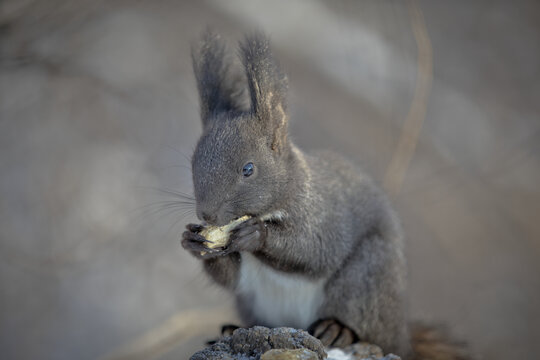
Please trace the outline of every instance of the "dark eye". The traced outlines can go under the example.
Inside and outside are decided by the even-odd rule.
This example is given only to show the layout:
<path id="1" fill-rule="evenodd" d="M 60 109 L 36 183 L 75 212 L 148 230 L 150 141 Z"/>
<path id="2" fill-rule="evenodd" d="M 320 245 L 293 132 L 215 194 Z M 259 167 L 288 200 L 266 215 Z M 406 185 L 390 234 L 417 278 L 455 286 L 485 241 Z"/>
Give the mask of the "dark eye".
<path id="1" fill-rule="evenodd" d="M 254 171 L 254 166 L 252 162 L 248 162 L 250 163 L 245 164 L 242 170 L 243 175 L 246 177 L 248 177 L 252 175 Z"/>

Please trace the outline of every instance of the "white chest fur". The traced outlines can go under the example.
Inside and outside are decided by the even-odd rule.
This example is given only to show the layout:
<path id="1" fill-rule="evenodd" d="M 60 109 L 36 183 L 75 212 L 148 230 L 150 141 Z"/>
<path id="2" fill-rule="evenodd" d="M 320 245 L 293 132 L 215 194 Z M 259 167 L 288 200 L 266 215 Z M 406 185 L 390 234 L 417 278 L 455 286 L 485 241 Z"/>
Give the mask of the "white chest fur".
<path id="1" fill-rule="evenodd" d="M 255 318 L 262 324 L 273 327 L 282 326 L 287 326 L 306 329 L 309 325 L 317 319 L 317 312 L 323 301 L 324 280 L 312 281 L 297 275 L 279 272 L 264 264 L 250 253 L 242 253 L 242 260 L 239 281 L 236 292 L 247 295 L 253 301 L 252 306 Z"/>

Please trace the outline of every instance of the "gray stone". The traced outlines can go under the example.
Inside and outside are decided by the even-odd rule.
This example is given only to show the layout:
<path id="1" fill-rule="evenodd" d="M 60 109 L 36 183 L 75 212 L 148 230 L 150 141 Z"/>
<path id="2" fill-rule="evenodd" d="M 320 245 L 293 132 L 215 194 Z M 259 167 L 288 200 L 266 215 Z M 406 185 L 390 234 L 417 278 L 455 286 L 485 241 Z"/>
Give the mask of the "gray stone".
<path id="1" fill-rule="evenodd" d="M 355 356 L 359 359 L 370 358 L 378 359 L 384 356 L 383 352 L 379 346 L 364 342 L 360 343 L 354 344 L 345 349 L 346 352 L 349 351 Z"/>
<path id="2" fill-rule="evenodd" d="M 385 356 L 381 348 L 373 344 L 363 342 L 351 345 L 342 349 L 335 348 L 327 349 L 328 355 L 320 341 L 305 331 L 284 327 L 270 329 L 262 326 L 256 326 L 252 328 L 240 328 L 234 331 L 232 335 L 223 338 L 209 347 L 194 354 L 190 359 L 191 360 L 291 360 L 401 360 L 398 356 L 391 354 Z"/>
<path id="3" fill-rule="evenodd" d="M 271 329 L 259 326 L 247 329 L 241 328 L 234 331 L 232 335 L 221 339 L 216 343 L 203 350 L 195 353 L 190 360 L 220 359 L 218 360 L 233 359 L 243 360 L 250 359 L 260 359 L 264 353 L 266 359 L 316 359 L 321 360 L 326 358 L 326 353 L 321 342 L 304 331 L 285 327 Z M 268 352 L 273 349 L 290 350 L 307 350 L 296 352 Z"/>
<path id="4" fill-rule="evenodd" d="M 297 349 L 293 350 L 283 349 L 273 349 L 266 352 L 261 356 L 260 360 L 318 360 L 319 358 L 317 354 L 310 350 L 306 349 Z"/>
<path id="5" fill-rule="evenodd" d="M 401 358 L 393 354 L 389 354 L 384 356 L 383 352 L 379 346 L 365 342 L 361 343 L 354 344 L 345 348 L 341 349 L 336 348 L 328 349 L 328 360 L 400 360 Z"/>

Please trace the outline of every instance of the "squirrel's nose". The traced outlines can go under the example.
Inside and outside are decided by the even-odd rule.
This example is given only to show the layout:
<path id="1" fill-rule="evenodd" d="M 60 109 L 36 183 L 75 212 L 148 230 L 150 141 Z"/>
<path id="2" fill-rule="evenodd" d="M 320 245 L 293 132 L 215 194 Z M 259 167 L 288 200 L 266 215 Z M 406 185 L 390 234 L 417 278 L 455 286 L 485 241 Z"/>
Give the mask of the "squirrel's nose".
<path id="1" fill-rule="evenodd" d="M 212 215 L 208 213 L 203 211 L 202 213 L 201 211 L 201 216 L 203 219 L 205 221 L 209 223 L 214 223 L 216 221 L 217 217 L 216 215 Z"/>
<path id="2" fill-rule="evenodd" d="M 204 221 L 210 225 L 217 225 L 217 224 L 219 217 L 220 211 L 220 207 L 218 206 L 213 206 L 213 204 L 198 204 L 196 211 L 197 213 L 198 218 Z"/>

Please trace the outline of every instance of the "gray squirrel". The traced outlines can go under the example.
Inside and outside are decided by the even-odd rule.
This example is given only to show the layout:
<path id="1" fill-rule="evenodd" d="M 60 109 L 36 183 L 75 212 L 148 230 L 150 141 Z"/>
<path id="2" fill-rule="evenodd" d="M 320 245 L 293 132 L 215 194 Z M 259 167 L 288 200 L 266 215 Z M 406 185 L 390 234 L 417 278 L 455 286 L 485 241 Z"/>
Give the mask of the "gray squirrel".
<path id="1" fill-rule="evenodd" d="M 270 327 L 286 326 L 307 329 L 327 346 L 343 347 L 359 340 L 375 343 L 385 350 L 409 359 L 413 354 L 405 307 L 406 275 L 402 230 L 395 214 L 385 196 L 372 180 L 346 159 L 332 152 L 305 153 L 296 147 L 288 138 L 287 79 L 272 55 L 267 37 L 260 32 L 249 35 L 240 44 L 240 55 L 245 71 L 245 78 L 234 77 L 231 60 L 219 35 L 208 30 L 192 52 L 194 70 L 200 98 L 203 133 L 192 156 L 192 167 L 197 216 L 207 224 L 221 226 L 247 214 L 252 217 L 231 231 L 230 244 L 221 250 L 208 250 L 205 244 L 209 241 L 201 235 L 202 225 L 189 224 L 181 239 L 183 247 L 202 260 L 205 270 L 215 282 L 234 293 L 238 311 L 245 326 L 262 325 Z M 246 79 L 249 98 L 248 107 L 242 97 Z"/>

